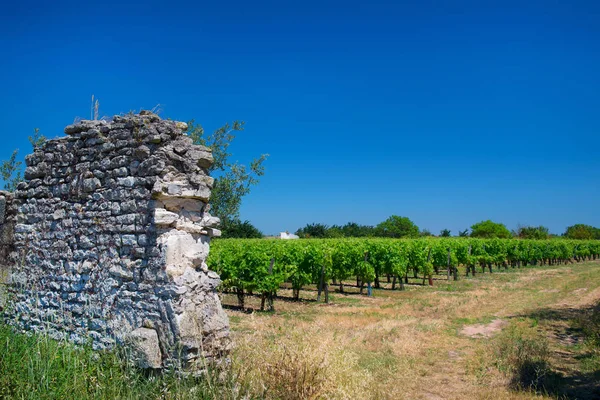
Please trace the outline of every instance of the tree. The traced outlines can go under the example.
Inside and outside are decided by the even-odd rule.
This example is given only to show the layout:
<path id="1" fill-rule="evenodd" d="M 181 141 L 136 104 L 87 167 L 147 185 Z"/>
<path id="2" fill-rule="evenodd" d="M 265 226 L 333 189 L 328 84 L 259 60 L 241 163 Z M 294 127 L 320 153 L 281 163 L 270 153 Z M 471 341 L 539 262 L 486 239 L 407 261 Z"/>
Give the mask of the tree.
<path id="1" fill-rule="evenodd" d="M 459 231 L 458 236 L 461 237 L 468 237 L 469 235 L 468 229 L 466 229 L 462 231 Z"/>
<path id="2" fill-rule="evenodd" d="M 428 229 L 424 229 L 420 231 L 419 236 L 424 237 L 430 237 L 434 235 Z"/>
<path id="3" fill-rule="evenodd" d="M 490 220 L 485 220 L 487 221 L 482 221 L 471 226 L 471 237 L 486 238 L 512 238 L 511 232 L 507 229 L 505 225 L 500 223 L 496 223 Z"/>
<path id="4" fill-rule="evenodd" d="M 514 232 L 514 236 L 518 237 L 522 239 L 549 239 L 549 228 L 542 226 L 535 227 L 531 226 L 519 226 L 516 232 Z"/>
<path id="5" fill-rule="evenodd" d="M 419 237 L 419 228 L 408 218 L 394 215 L 377 225 L 377 231 L 379 236 L 398 238 L 403 237 Z"/>
<path id="6" fill-rule="evenodd" d="M 589 225 L 581 224 L 575 224 L 575 225 L 567 227 L 566 232 L 565 230 L 564 236 L 570 239 L 582 239 L 586 240 L 593 239 L 600 239 L 600 229 L 593 227 Z"/>
<path id="7" fill-rule="evenodd" d="M 341 226 L 337 225 L 332 225 L 334 226 L 329 227 L 326 232 L 326 237 L 329 238 L 341 238 L 345 237 L 345 235 L 343 231 Z"/>
<path id="8" fill-rule="evenodd" d="M 22 162 L 16 160 L 18 153 L 18 149 L 15 149 L 8 161 L 7 159 L 0 164 L 0 175 L 4 183 L 4 189 L 10 191 L 15 191 L 18 184 L 22 179 Z M 39 128 L 34 128 L 34 132 L 33 135 L 27 138 L 32 146 L 33 150 L 42 145 L 47 139 L 39 133 Z"/>
<path id="9" fill-rule="evenodd" d="M 357 223 L 353 222 L 349 222 L 340 228 L 342 233 L 344 237 L 369 237 L 376 236 L 376 231 L 375 227 L 367 225 L 361 225 Z"/>
<path id="10" fill-rule="evenodd" d="M 312 224 L 308 224 L 303 228 L 298 229 L 295 234 L 302 238 L 323 238 L 328 237 L 328 232 L 329 228 L 326 224 L 314 223 Z"/>
<path id="11" fill-rule="evenodd" d="M 233 220 L 226 220 L 224 224 L 222 224 L 222 238 L 262 238 L 263 236 L 262 232 L 254 226 L 247 220 L 243 222 L 237 219 Z"/>
<path id="12" fill-rule="evenodd" d="M 451 235 L 451 230 L 447 229 L 444 229 L 440 231 L 440 236 L 443 237 L 450 237 Z"/>
<path id="13" fill-rule="evenodd" d="M 22 178 L 21 165 L 21 161 L 17 161 L 16 158 L 18 154 L 18 150 L 14 150 L 9 160 L 3 161 L 0 165 L 0 175 L 4 183 L 4 189 L 8 191 L 15 191 L 18 184 Z"/>
<path id="14" fill-rule="evenodd" d="M 209 171 L 215 180 L 211 195 L 211 213 L 220 218 L 224 227 L 228 224 L 243 224 L 239 219 L 239 214 L 242 198 L 250 192 L 251 188 L 259 182 L 258 178 L 264 175 L 264 162 L 269 154 L 263 154 L 251 161 L 249 166 L 237 162 L 231 162 L 229 148 L 236 136 L 234 132 L 244 131 L 244 122 L 234 121 L 231 125 L 228 123 L 216 130 L 212 134 L 206 135 L 202 126 L 192 120 L 188 124 L 188 134 L 195 144 L 203 145 L 212 149 L 214 162 Z"/>

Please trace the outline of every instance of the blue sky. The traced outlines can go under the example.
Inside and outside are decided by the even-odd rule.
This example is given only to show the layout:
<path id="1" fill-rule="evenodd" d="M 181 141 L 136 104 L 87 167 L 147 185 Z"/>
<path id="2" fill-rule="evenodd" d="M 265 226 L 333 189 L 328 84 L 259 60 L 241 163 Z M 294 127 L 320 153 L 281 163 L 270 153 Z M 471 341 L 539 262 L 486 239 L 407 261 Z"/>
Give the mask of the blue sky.
<path id="1" fill-rule="evenodd" d="M 210 130 L 236 118 L 247 123 L 232 148 L 234 159 L 245 162 L 262 153 L 270 153 L 264 178 L 245 200 L 240 215 L 268 234 L 298 228 L 312 222 L 377 224 L 392 214 L 410 217 L 419 227 L 437 232 L 446 227 L 455 233 L 481 220 L 492 219 L 508 226 L 544 224 L 558 234 L 574 222 L 600 226 L 600 157 L 600 2 L 592 1 L 323 1 L 283 2 L 279 1 L 179 2 L 34 2 L 26 0 L 3 5 L 0 15 L 0 114 L 3 123 L 0 159 L 7 159 L 15 147 L 29 153 L 27 137 L 36 126 L 48 137 L 62 136 L 63 128 L 77 117 L 88 118 L 92 93 L 100 100 L 100 114 L 112 115 L 162 104 L 162 116 L 185 121 L 193 118 Z"/>

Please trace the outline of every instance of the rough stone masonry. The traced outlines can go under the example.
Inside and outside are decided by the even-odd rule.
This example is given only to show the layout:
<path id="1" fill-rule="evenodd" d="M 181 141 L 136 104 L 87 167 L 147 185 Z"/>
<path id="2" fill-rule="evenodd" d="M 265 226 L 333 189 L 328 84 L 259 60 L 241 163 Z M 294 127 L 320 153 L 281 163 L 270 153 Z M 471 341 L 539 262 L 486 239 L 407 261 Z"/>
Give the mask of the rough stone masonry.
<path id="1" fill-rule="evenodd" d="M 213 182 L 207 171 L 213 161 L 209 148 L 195 145 L 183 132 L 188 128 L 185 123 L 163 120 L 148 111 L 137 115 L 117 116 L 111 121 L 83 121 L 65 128 L 66 137 L 47 141 L 26 158 L 25 182 L 20 183 L 13 196 L 7 193 L 0 194 L 0 232 L 2 236 L 0 255 L 4 261 L 10 251 L 12 304 L 5 312 L 11 322 L 22 329 L 45 332 L 57 339 L 65 339 L 78 344 L 91 343 L 94 349 L 110 348 L 117 343 L 131 343 L 137 351 L 137 360 L 142 367 L 159 368 L 175 364 L 191 369 L 202 369 L 207 363 L 225 360 L 230 347 L 229 324 L 215 290 L 221 279 L 206 266 L 210 238 L 221 233 L 215 228 L 219 221 L 206 210 Z"/>

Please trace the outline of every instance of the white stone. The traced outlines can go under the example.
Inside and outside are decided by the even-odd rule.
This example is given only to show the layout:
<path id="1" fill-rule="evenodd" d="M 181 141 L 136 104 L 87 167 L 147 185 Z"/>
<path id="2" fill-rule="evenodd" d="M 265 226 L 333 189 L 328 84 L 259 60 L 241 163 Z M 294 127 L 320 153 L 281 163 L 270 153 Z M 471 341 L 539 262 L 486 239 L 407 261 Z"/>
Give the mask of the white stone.
<path id="1" fill-rule="evenodd" d="M 162 364 L 161 354 L 158 335 L 154 329 L 144 328 L 138 328 L 130 333 L 128 336 L 129 341 L 137 352 L 136 362 L 140 368 L 160 368 Z"/>
<path id="2" fill-rule="evenodd" d="M 177 230 L 195 234 L 199 234 L 203 233 L 203 228 L 201 225 L 193 223 L 192 221 L 187 221 L 179 219 L 176 224 L 176 228 Z"/>
<path id="3" fill-rule="evenodd" d="M 178 129 L 180 129 L 185 132 L 186 130 L 187 132 L 188 127 L 187 123 L 178 121 L 175 124 Z"/>
<path id="4" fill-rule="evenodd" d="M 222 233 L 221 230 L 214 228 L 207 228 L 205 229 L 207 236 L 212 237 L 221 237 Z"/>
<path id="5" fill-rule="evenodd" d="M 179 215 L 161 208 L 156 208 L 154 214 L 154 220 L 155 224 L 160 225 L 170 225 L 174 223 L 179 217 Z"/>
<path id="6" fill-rule="evenodd" d="M 192 222 L 200 222 L 203 218 L 202 214 L 203 213 L 190 211 L 183 209 L 180 213 L 181 217 L 182 217 Z"/>
<path id="7" fill-rule="evenodd" d="M 195 199 L 168 198 L 164 198 L 161 202 L 167 210 L 178 213 L 183 210 L 196 213 L 201 213 L 205 205 L 205 203 Z"/>
<path id="8" fill-rule="evenodd" d="M 64 219 L 66 216 L 66 211 L 63 209 L 59 209 L 53 212 L 53 219 L 56 220 Z"/>
<path id="9" fill-rule="evenodd" d="M 220 219 L 217 217 L 211 216 L 210 214 L 206 213 L 201 222 L 202 226 L 207 227 L 217 227 L 220 223 Z"/>
<path id="10" fill-rule="evenodd" d="M 158 243 L 162 245 L 164 249 L 166 265 L 167 265 L 166 271 L 169 276 L 174 277 L 182 275 L 185 271 L 187 267 L 193 268 L 201 263 L 208 256 L 208 246 L 203 243 L 198 241 L 189 233 L 173 229 L 165 233 L 158 238 Z"/>
<path id="11" fill-rule="evenodd" d="M 119 265 L 115 265 L 109 269 L 110 274 L 117 277 L 127 280 L 129 280 L 133 279 L 133 274 L 132 272 L 125 269 Z"/>

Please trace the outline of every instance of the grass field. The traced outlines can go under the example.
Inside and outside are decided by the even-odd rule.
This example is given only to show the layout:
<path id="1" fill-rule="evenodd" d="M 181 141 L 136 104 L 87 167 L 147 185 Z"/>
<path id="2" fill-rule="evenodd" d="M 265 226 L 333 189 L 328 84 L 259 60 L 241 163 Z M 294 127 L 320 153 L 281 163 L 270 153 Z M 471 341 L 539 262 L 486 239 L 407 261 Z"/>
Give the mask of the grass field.
<path id="1" fill-rule="evenodd" d="M 292 290 L 279 290 L 274 313 L 236 310 L 227 306 L 236 343 L 231 370 L 224 381 L 181 377 L 176 371 L 158 375 L 145 373 L 123 363 L 117 353 L 99 354 L 42 337 L 19 334 L 0 324 L 0 398 L 45 399 L 122 399 L 378 399 L 598 399 L 600 395 L 600 262 L 588 262 L 557 267 L 536 267 L 483 274 L 453 282 L 439 277 L 433 287 L 418 285 L 417 279 L 403 291 L 376 288 L 373 298 L 361 295 L 346 281 L 345 293 L 332 292 L 330 304 L 315 303 L 316 291 L 309 289 L 301 292 L 302 302 L 291 301 Z M 255 309 L 260 307 L 260 298 L 251 296 L 246 304 Z M 224 305 L 238 303 L 235 295 L 223 294 Z"/>
<path id="2" fill-rule="evenodd" d="M 333 293 L 331 305 L 315 303 L 315 290 L 302 291 L 300 303 L 277 298 L 275 313 L 228 310 L 237 346 L 235 358 L 240 380 L 250 387 L 251 392 L 273 398 L 452 399 L 516 399 L 547 398 L 600 399 L 600 354 L 597 337 L 600 326 L 600 310 L 592 310 L 600 300 L 600 262 L 588 262 L 557 267 L 531 267 L 461 279 L 457 282 L 438 279 L 433 286 L 408 285 L 405 291 L 375 290 L 372 298 L 356 294 L 357 288 L 346 287 L 345 294 Z M 246 307 L 260 308 L 259 298 L 249 298 Z M 236 296 L 224 294 L 224 304 L 236 304 Z M 292 298 L 291 290 L 280 290 L 278 296 Z"/>

